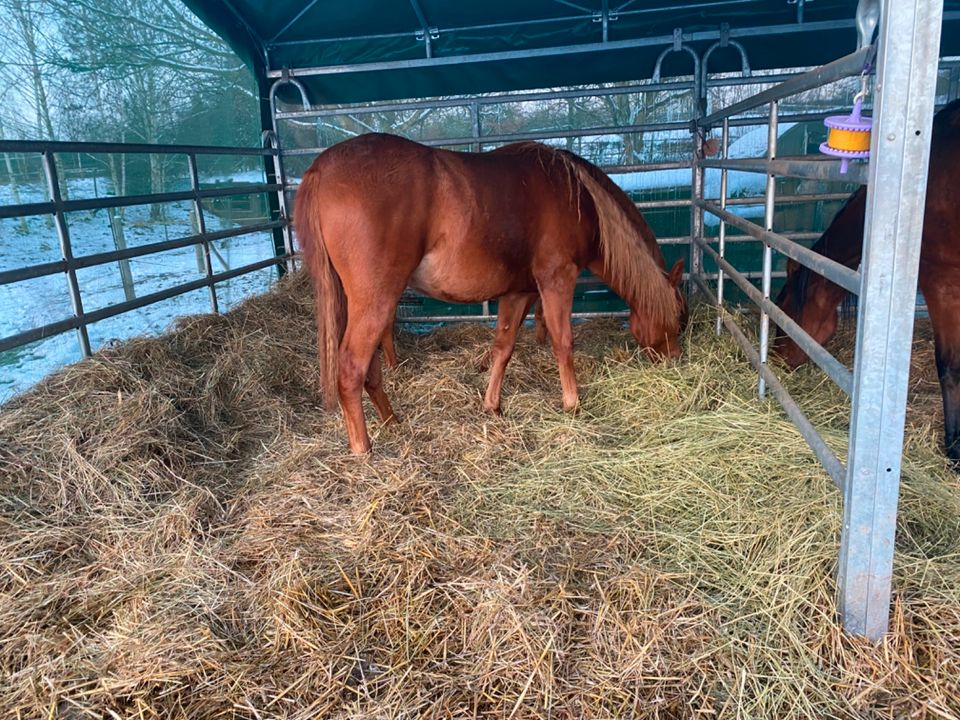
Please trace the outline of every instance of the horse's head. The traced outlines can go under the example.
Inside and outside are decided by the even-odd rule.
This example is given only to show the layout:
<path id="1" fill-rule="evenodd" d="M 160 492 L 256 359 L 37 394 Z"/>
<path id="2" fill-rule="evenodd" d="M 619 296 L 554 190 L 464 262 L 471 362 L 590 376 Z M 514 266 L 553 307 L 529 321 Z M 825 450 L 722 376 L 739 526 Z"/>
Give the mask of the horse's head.
<path id="1" fill-rule="evenodd" d="M 787 264 L 787 279 L 775 303 L 815 340 L 822 345 L 832 337 L 838 325 L 837 308 L 848 294 L 844 289 L 791 258 Z M 858 266 L 861 256 L 866 198 L 866 189 L 862 187 L 853 193 L 834 217 L 828 228 L 810 249 L 851 269 Z M 808 361 L 807 354 L 778 327 L 773 349 L 792 370 Z"/>
<path id="2" fill-rule="evenodd" d="M 631 332 L 641 347 L 652 361 L 668 358 L 678 358 L 680 354 L 680 344 L 679 337 L 685 328 L 688 320 L 688 308 L 686 298 L 680 286 L 683 274 L 684 265 L 683 260 L 678 260 L 666 278 L 672 294 L 668 305 L 671 309 L 657 318 L 649 314 L 640 314 L 635 309 L 631 311 L 629 324 Z"/>
<path id="3" fill-rule="evenodd" d="M 790 259 L 787 265 L 787 279 L 776 300 L 778 307 L 806 331 L 818 343 L 823 344 L 834 334 L 838 323 L 837 307 L 843 296 L 843 290 L 820 275 Z M 809 356 L 781 329 L 777 327 L 773 350 L 789 368 L 794 369 L 807 362 Z"/>

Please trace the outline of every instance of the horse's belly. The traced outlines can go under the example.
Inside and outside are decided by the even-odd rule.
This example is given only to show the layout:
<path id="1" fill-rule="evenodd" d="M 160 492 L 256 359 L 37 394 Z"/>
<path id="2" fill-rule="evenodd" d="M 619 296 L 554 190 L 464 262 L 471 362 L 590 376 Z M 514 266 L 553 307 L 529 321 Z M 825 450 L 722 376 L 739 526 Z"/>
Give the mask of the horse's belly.
<path id="1" fill-rule="evenodd" d="M 485 301 L 515 291 L 516 280 L 510 272 L 498 262 L 487 258 L 467 257 L 459 257 L 454 253 L 442 253 L 431 252 L 424 256 L 408 282 L 409 286 L 415 290 L 431 297 L 449 302 L 465 303 Z"/>

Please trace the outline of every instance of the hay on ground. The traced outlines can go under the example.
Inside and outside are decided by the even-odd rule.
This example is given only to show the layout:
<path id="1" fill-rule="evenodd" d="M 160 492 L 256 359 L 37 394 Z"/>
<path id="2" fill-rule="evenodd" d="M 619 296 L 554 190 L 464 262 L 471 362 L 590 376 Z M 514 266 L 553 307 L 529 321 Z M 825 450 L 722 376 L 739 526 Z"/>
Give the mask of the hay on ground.
<path id="1" fill-rule="evenodd" d="M 350 456 L 339 416 L 320 409 L 309 288 L 297 275 L 224 316 L 189 317 L 163 338 L 133 340 L 59 372 L 0 410 L 0 705 L 6 718 L 268 718 L 635 717 L 948 718 L 960 716 L 960 489 L 939 450 L 939 428 L 929 413 L 911 415 L 897 548 L 892 633 L 879 647 L 843 634 L 838 625 L 834 583 L 840 524 L 840 498 L 799 435 L 774 405 L 755 401 L 755 379 L 727 338 L 715 338 L 709 309 L 695 313 L 682 362 L 652 368 L 616 321 L 601 321 L 577 327 L 582 409 L 576 417 L 562 413 L 555 361 L 525 330 L 506 376 L 502 419 L 478 412 L 486 377 L 478 368 L 492 333 L 467 325 L 398 339 L 402 366 L 385 378 L 401 421 L 389 427 L 371 423 L 375 451 L 365 458 Z M 842 402 L 817 372 L 802 369 L 789 383 L 832 443 L 843 448 L 846 418 Z"/>

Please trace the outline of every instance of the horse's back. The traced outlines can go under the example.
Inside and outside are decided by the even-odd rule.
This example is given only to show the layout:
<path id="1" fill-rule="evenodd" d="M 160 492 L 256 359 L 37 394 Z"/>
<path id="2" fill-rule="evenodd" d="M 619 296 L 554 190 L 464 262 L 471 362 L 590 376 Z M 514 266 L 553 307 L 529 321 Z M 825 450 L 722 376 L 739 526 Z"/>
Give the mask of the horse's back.
<path id="1" fill-rule="evenodd" d="M 445 300 L 470 302 L 508 293 L 534 291 L 533 268 L 545 257 L 566 257 L 568 262 L 585 262 L 595 220 L 589 201 L 580 197 L 581 187 L 549 161 L 551 149 L 528 152 L 461 153 L 432 148 L 395 136 L 371 133 L 337 144 L 318 156 L 303 179 L 322 225 L 322 235 L 335 268 L 349 274 L 361 264 L 374 264 L 379 272 L 406 273 L 412 287 Z"/>

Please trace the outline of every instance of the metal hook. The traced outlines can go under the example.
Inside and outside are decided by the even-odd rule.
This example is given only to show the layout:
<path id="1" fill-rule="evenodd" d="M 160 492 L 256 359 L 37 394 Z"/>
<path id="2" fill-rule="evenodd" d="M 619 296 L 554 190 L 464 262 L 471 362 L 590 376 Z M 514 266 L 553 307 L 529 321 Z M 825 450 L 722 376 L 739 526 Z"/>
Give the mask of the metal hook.
<path id="1" fill-rule="evenodd" d="M 278 88 L 282 85 L 287 84 L 293 85 L 300 92 L 302 106 L 304 110 L 310 110 L 310 104 L 305 86 L 296 78 L 292 77 L 288 68 L 283 68 L 281 77 L 274 81 L 270 89 L 268 98 L 271 112 L 271 120 L 274 134 L 278 133 L 276 119 L 276 96 Z"/>
<path id="2" fill-rule="evenodd" d="M 704 110 L 704 114 L 706 111 L 706 102 L 708 67 L 710 57 L 716 49 L 730 46 L 734 48 L 739 52 L 741 59 L 741 73 L 743 77 L 751 77 L 751 70 L 746 50 L 742 44 L 729 38 L 729 24 L 723 23 L 720 30 L 720 40 L 716 42 L 707 49 L 703 56 L 701 63 L 701 73 L 700 86 L 703 92 Z"/>
<path id="3" fill-rule="evenodd" d="M 661 52 L 656 60 L 651 82 L 657 83 L 661 81 L 662 62 L 669 53 L 685 51 L 692 56 L 694 63 L 694 90 L 696 98 L 697 115 L 702 117 L 704 100 L 701 79 L 701 64 L 700 57 L 696 51 L 682 42 L 682 28 L 675 28 L 673 34 L 673 44 Z"/>
<path id="4" fill-rule="evenodd" d="M 880 0 L 859 0 L 856 12 L 856 22 L 858 37 L 858 50 L 863 48 L 870 44 L 880 19 L 881 13 L 881 5 Z"/>

